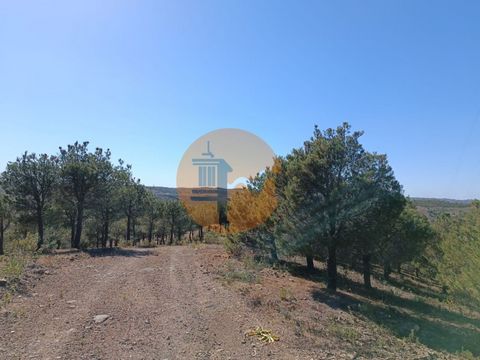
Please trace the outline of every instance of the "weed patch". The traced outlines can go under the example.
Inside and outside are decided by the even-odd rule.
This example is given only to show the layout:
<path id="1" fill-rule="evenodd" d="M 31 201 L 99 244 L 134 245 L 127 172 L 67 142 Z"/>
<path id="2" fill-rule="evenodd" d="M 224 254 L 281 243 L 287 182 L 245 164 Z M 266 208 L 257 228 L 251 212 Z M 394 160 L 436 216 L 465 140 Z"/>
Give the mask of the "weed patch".
<path id="1" fill-rule="evenodd" d="M 360 336 L 360 333 L 356 329 L 349 325 L 348 325 L 333 323 L 328 326 L 328 332 L 332 334 L 337 337 L 354 344 L 356 340 L 358 340 Z"/>

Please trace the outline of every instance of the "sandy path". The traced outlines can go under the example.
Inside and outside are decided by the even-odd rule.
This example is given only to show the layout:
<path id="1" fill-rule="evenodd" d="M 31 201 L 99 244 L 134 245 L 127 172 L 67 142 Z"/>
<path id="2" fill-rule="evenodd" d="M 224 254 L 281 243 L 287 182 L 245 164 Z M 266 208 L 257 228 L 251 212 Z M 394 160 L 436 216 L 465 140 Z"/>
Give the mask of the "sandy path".
<path id="1" fill-rule="evenodd" d="M 27 296 L 17 297 L 4 309 L 0 321 L 0 358 L 9 359 L 219 359 L 280 358 L 284 359 L 307 358 L 284 342 L 263 346 L 244 336 L 246 330 L 260 324 L 267 326 L 268 320 L 258 318 L 235 293 L 222 286 L 211 274 L 204 270 L 199 252 L 191 247 L 166 247 L 153 250 L 126 250 L 117 255 L 97 256 L 82 255 L 74 257 L 63 255 L 54 257 L 52 274 L 43 276 Z M 98 324 L 93 321 L 94 316 L 100 314 L 110 315 L 105 322 Z"/>

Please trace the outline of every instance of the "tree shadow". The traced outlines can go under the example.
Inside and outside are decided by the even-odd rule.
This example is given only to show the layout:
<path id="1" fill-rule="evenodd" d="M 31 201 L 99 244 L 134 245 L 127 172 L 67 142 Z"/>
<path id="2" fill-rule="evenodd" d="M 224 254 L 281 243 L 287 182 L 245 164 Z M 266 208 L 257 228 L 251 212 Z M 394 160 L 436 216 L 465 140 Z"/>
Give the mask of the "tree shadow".
<path id="1" fill-rule="evenodd" d="M 392 292 L 376 288 L 366 289 L 363 284 L 352 280 L 339 272 L 337 281 L 339 290 L 343 290 L 351 293 L 356 294 L 373 301 L 380 301 L 387 305 L 405 309 L 411 311 L 422 314 L 424 316 L 429 316 L 440 319 L 444 321 L 457 324 L 461 326 L 468 324 L 480 329 L 480 318 L 472 318 L 456 312 L 448 310 L 440 306 L 435 306 L 422 300 L 417 298 L 411 299 L 399 296 L 393 292 L 393 287 L 402 288 L 414 294 L 419 295 L 424 294 L 425 297 L 440 299 L 442 295 L 433 293 L 431 294 L 419 289 L 415 289 L 413 284 L 408 286 L 401 282 L 393 280 L 387 283 L 392 286 Z M 312 272 L 308 272 L 305 266 L 295 263 L 284 263 L 291 275 L 312 281 L 325 283 L 327 278 L 326 270 L 322 268 L 317 268 Z"/>
<path id="2" fill-rule="evenodd" d="M 352 280 L 339 271 L 338 276 L 338 293 L 333 293 L 325 289 L 315 290 L 312 294 L 314 299 L 323 303 L 334 309 L 341 309 L 366 318 L 388 329 L 397 337 L 406 338 L 417 341 L 435 350 L 453 353 L 467 350 L 476 356 L 480 356 L 480 318 L 469 317 L 463 314 L 445 309 L 439 302 L 437 306 L 422 300 L 420 296 L 438 301 L 443 299 L 442 294 L 438 294 L 424 286 L 417 286 L 410 278 L 392 279 L 387 283 L 392 287 L 390 291 L 376 288 L 366 289 L 363 284 Z M 306 267 L 294 262 L 284 262 L 283 266 L 291 275 L 315 282 L 325 283 L 327 278 L 325 268 L 319 268 L 312 272 L 307 271 Z M 395 292 L 395 287 L 405 290 L 416 296 L 412 298 L 404 297 Z"/>
<path id="3" fill-rule="evenodd" d="M 92 257 L 142 257 L 152 255 L 155 253 L 151 250 L 139 249 L 113 248 L 99 248 L 97 249 L 86 249 L 81 251 L 87 254 Z"/>
<path id="4" fill-rule="evenodd" d="M 415 283 L 407 278 L 397 279 L 392 277 L 386 282 L 390 285 L 403 289 L 419 296 L 427 297 L 441 301 L 445 300 L 445 295 L 439 292 L 438 293 L 419 283 Z"/>
<path id="5" fill-rule="evenodd" d="M 313 271 L 308 270 L 305 266 L 300 264 L 296 262 L 281 260 L 279 266 L 287 271 L 293 276 L 319 282 L 326 280 L 326 272 L 324 269 L 316 267 Z"/>
<path id="6" fill-rule="evenodd" d="M 465 350 L 469 351 L 476 356 L 480 355 L 480 329 L 471 325 L 469 326 L 459 326 L 456 324 L 450 323 L 437 316 L 426 316 L 420 311 L 409 311 L 404 307 L 391 306 L 386 303 L 375 302 L 353 296 L 342 291 L 334 293 L 321 289 L 312 291 L 312 295 L 315 300 L 324 303 L 333 308 L 348 311 L 358 316 L 366 318 L 385 328 L 389 329 L 396 336 L 402 338 L 407 338 L 413 341 L 417 341 L 437 351 L 446 351 L 452 353 L 460 352 Z"/>
<path id="7" fill-rule="evenodd" d="M 441 293 L 440 285 L 432 280 L 422 279 L 406 271 L 402 271 L 402 273 L 392 273 L 389 278 L 388 281 L 384 280 L 383 267 L 373 264 L 372 265 L 372 278 L 374 278 L 378 281 L 408 291 L 417 295 L 427 297 L 441 301 L 445 299 L 445 295 Z M 362 269 L 357 267 L 354 271 L 361 273 Z M 439 290 L 437 293 L 434 289 L 435 288 Z"/>
<path id="8" fill-rule="evenodd" d="M 356 294 L 368 299 L 375 301 L 380 301 L 386 305 L 404 309 L 411 311 L 420 315 L 439 319 L 446 322 L 456 324 L 460 326 L 470 325 L 480 330 L 480 319 L 471 318 L 459 313 L 447 309 L 443 307 L 434 305 L 426 302 L 421 299 L 417 298 L 412 299 L 399 296 L 393 292 L 375 288 L 369 289 L 365 289 L 362 284 L 360 284 L 344 279 L 344 281 L 348 282 L 352 293 Z"/>

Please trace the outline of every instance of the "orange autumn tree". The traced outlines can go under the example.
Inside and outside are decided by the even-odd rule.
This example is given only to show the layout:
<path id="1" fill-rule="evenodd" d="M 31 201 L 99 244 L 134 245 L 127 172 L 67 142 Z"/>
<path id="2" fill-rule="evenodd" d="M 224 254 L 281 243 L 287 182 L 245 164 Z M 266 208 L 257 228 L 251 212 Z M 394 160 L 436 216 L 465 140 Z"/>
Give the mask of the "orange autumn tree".
<path id="1" fill-rule="evenodd" d="M 206 227 L 210 229 L 214 226 L 218 224 L 219 220 L 218 215 L 217 204 L 210 202 L 198 202 L 182 200 L 184 205 L 193 222 L 197 224 L 199 228 L 199 237 L 201 241 L 203 241 L 204 235 L 204 228 Z"/>

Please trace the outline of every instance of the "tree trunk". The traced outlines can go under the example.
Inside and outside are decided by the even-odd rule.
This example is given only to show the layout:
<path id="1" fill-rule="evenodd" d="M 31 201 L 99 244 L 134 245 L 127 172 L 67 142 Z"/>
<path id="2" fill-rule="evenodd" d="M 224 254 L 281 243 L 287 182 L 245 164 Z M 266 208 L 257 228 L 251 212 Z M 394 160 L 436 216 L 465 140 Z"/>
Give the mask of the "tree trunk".
<path id="1" fill-rule="evenodd" d="M 203 242 L 204 239 L 203 226 L 200 226 L 199 231 L 199 237 L 201 242 Z"/>
<path id="2" fill-rule="evenodd" d="M 172 245 L 173 243 L 174 231 L 174 227 L 172 226 L 170 230 L 170 234 L 169 245 Z"/>
<path id="3" fill-rule="evenodd" d="M 368 254 L 367 255 L 363 255 L 362 259 L 363 261 L 363 272 L 364 284 L 365 288 L 370 289 L 371 289 L 371 256 L 372 255 Z"/>
<path id="4" fill-rule="evenodd" d="M 0 255 L 4 255 L 4 221 L 3 217 L 0 217 Z"/>
<path id="5" fill-rule="evenodd" d="M 314 265 L 314 261 L 313 256 L 309 255 L 306 256 L 307 270 L 309 272 L 313 272 L 315 269 Z"/>
<path id="6" fill-rule="evenodd" d="M 75 216 L 73 215 L 70 220 L 70 224 L 71 232 L 70 237 L 71 235 L 70 241 L 71 239 L 71 248 L 74 248 L 75 240 Z"/>
<path id="7" fill-rule="evenodd" d="M 37 218 L 38 232 L 37 251 L 41 248 L 44 242 L 44 227 L 43 214 L 43 210 L 41 209 L 37 209 Z"/>
<path id="8" fill-rule="evenodd" d="M 109 213 L 107 209 L 104 223 L 103 234 L 103 238 L 102 243 L 103 241 L 103 247 L 107 247 L 107 244 L 109 236 Z"/>
<path id="9" fill-rule="evenodd" d="M 126 239 L 127 243 L 129 243 L 131 238 L 130 236 L 131 232 L 131 216 L 129 213 L 127 216 L 127 224 L 126 235 Z"/>
<path id="10" fill-rule="evenodd" d="M 337 287 L 337 267 L 336 250 L 336 246 L 331 244 L 328 248 L 327 272 L 327 288 L 332 291 L 336 291 Z"/>
<path id="11" fill-rule="evenodd" d="M 397 273 L 400 274 L 401 274 L 401 264 L 398 264 L 397 267 Z"/>
<path id="12" fill-rule="evenodd" d="M 272 239 L 271 242 L 271 246 L 270 250 L 271 258 L 274 263 L 278 263 L 279 261 L 277 249 L 275 241 L 275 239 Z"/>
<path id="13" fill-rule="evenodd" d="M 153 236 L 153 224 L 151 221 L 149 225 L 148 238 L 148 243 L 150 244 L 152 240 Z"/>
<path id="14" fill-rule="evenodd" d="M 74 242 L 74 248 L 75 248 L 79 249 L 80 247 L 81 236 L 83 228 L 83 203 L 79 203 L 77 206 L 77 211 L 76 228 Z"/>
<path id="15" fill-rule="evenodd" d="M 384 263 L 383 268 L 383 273 L 384 279 L 385 281 L 389 281 L 390 278 L 391 268 L 389 264 L 390 263 Z"/>
<path id="16" fill-rule="evenodd" d="M 136 221 L 134 217 L 132 217 L 132 234 L 133 244 L 135 247 L 136 243 Z"/>

